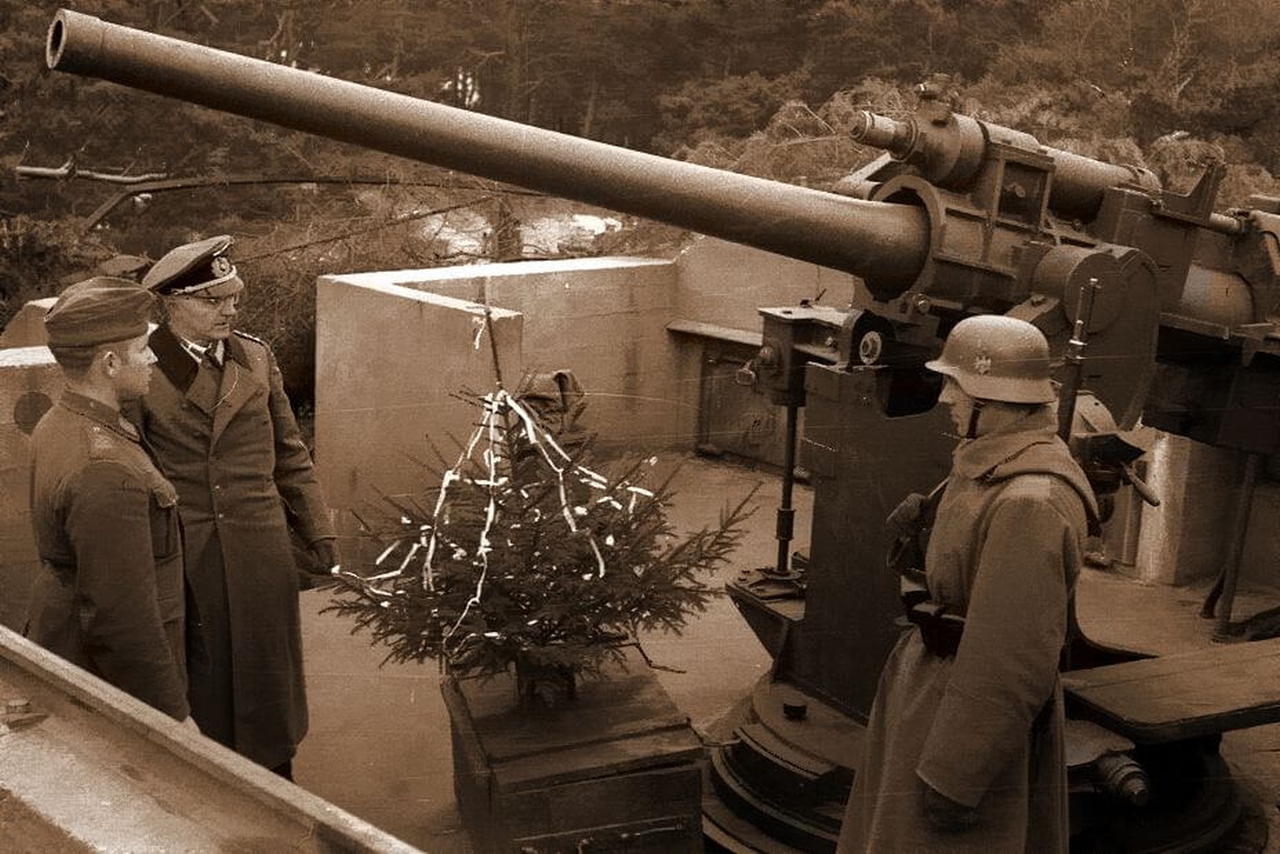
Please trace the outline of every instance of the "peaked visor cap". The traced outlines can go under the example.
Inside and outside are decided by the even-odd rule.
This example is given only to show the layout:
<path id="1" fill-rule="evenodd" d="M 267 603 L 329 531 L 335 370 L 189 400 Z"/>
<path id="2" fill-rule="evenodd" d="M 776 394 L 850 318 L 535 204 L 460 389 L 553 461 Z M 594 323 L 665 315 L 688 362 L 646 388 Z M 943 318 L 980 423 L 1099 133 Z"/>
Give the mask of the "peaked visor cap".
<path id="1" fill-rule="evenodd" d="M 45 315 L 44 322 L 50 347 L 87 347 L 131 339 L 146 333 L 155 299 L 151 293 L 129 280 L 110 277 L 96 277 L 76 283 L 67 288 Z"/>
<path id="2" fill-rule="evenodd" d="M 221 235 L 176 247 L 168 252 L 155 263 L 142 280 L 143 287 L 158 295 L 182 295 L 202 293 L 209 289 L 233 282 L 239 285 L 238 290 L 244 286 L 235 267 L 227 253 L 234 240 L 228 235 Z M 226 295 L 215 292 L 210 295 Z"/>

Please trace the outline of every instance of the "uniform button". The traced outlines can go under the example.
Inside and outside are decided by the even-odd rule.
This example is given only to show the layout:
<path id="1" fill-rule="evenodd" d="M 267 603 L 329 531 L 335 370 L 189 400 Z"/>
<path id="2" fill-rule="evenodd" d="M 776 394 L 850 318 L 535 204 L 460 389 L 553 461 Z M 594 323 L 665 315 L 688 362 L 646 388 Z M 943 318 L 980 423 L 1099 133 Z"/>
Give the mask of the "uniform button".
<path id="1" fill-rule="evenodd" d="M 217 518 L 222 519 L 226 515 L 222 512 L 218 512 L 217 514 Z"/>
<path id="2" fill-rule="evenodd" d="M 219 484 L 215 484 L 214 487 L 215 490 L 219 490 L 221 489 L 221 485 Z"/>

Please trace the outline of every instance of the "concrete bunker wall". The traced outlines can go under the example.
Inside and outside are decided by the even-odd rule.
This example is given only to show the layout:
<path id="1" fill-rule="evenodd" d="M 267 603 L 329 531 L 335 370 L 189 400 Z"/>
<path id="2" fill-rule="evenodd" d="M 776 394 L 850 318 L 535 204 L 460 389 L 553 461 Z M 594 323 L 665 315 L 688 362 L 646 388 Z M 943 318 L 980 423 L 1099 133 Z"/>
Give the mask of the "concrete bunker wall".
<path id="1" fill-rule="evenodd" d="M 420 493 L 427 481 L 420 460 L 436 461 L 433 445 L 451 462 L 474 428 L 475 408 L 455 396 L 465 390 L 482 394 L 497 388 L 496 355 L 504 388 L 514 392 L 525 374 L 571 368 L 588 396 L 583 426 L 598 434 L 601 451 L 660 449 L 691 446 L 696 417 L 696 374 L 691 380 L 682 369 L 677 344 L 664 329 L 673 315 L 677 273 L 672 262 L 630 258 L 592 258 L 330 276 L 320 279 L 317 294 L 316 444 L 318 469 L 344 534 L 354 531 L 349 511 L 359 511 L 382 494 Z M 485 304 L 490 307 L 495 335 L 491 341 L 485 325 Z"/>

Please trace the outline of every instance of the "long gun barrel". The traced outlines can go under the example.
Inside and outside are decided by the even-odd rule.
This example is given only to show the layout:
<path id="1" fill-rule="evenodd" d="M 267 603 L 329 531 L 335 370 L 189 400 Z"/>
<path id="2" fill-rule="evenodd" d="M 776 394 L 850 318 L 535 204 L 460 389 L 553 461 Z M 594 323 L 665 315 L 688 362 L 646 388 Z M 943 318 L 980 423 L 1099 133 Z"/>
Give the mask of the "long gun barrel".
<path id="1" fill-rule="evenodd" d="M 893 289 L 906 289 L 926 262 L 930 241 L 926 212 L 912 206 L 868 201 L 695 165 L 541 129 L 137 30 L 64 9 L 57 13 L 49 31 L 46 60 L 50 68 L 93 77 L 400 156 L 659 221 L 851 273 Z"/>

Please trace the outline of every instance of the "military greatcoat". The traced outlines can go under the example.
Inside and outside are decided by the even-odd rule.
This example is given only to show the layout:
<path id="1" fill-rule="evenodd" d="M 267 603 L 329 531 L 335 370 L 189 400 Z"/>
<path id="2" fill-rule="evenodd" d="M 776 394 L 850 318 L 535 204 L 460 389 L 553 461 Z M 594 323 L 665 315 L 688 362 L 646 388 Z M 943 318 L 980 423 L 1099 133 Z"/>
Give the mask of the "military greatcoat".
<path id="1" fill-rule="evenodd" d="M 929 541 L 925 565 L 931 598 L 967 620 L 956 656 L 943 659 L 927 651 L 916 628 L 904 635 L 886 660 L 866 735 L 866 753 L 841 827 L 840 852 L 974 851 L 979 852 L 1066 852 L 1068 842 L 1067 799 L 1059 661 L 1068 626 L 1069 601 L 1079 572 L 1089 520 L 1097 517 L 1096 501 L 1085 477 L 1055 433 L 1056 419 L 1047 407 L 1006 428 L 959 446 Z M 977 825 L 963 831 L 934 832 L 922 811 L 923 782 L 954 801 L 977 810 Z"/>
<path id="2" fill-rule="evenodd" d="M 34 583 L 26 633 L 33 641 L 181 721 L 188 716 L 184 623 L 185 607 L 182 550 L 175 490 L 156 468 L 132 426 L 113 408 L 68 390 L 32 431 L 31 507 L 34 532 L 43 567 Z"/>
<path id="3" fill-rule="evenodd" d="M 209 659 L 208 674 L 192 674 L 191 711 L 202 731 L 262 765 L 273 768 L 291 759 L 307 729 L 296 563 L 289 533 L 291 524 L 306 543 L 333 536 L 331 520 L 269 346 L 238 331 L 226 339 L 224 365 L 196 361 L 164 324 L 149 339 L 159 368 L 137 418 L 165 473 L 177 489 L 186 537 L 186 566 Z"/>

